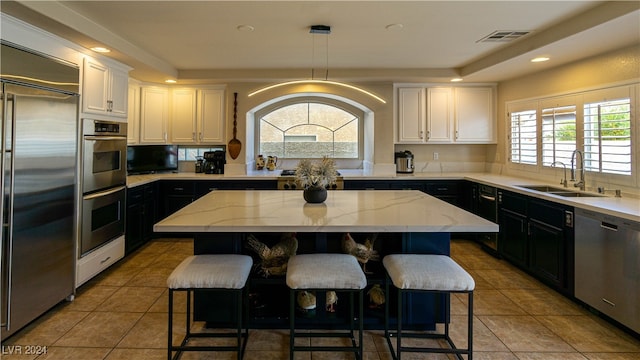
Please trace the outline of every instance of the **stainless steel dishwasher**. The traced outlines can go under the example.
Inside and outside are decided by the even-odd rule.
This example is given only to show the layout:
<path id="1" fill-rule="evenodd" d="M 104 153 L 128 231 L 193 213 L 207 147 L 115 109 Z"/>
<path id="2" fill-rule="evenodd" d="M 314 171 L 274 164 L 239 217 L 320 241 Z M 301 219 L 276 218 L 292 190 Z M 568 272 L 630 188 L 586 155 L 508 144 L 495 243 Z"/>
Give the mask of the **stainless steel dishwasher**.
<path id="1" fill-rule="evenodd" d="M 636 332 L 640 332 L 640 223 L 582 209 L 575 209 L 575 297 Z"/>

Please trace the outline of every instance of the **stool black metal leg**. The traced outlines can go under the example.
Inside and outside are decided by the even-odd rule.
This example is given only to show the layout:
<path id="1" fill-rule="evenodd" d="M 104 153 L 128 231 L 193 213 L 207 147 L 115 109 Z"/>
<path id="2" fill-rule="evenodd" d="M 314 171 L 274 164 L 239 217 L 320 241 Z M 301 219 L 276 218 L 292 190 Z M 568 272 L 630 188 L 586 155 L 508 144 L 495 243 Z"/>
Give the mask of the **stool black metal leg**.
<path id="1" fill-rule="evenodd" d="M 397 356 L 394 356 L 394 359 L 400 360 L 401 358 L 401 352 L 402 322 L 402 290 L 398 288 L 398 297 L 397 301 L 398 305 L 397 318 L 397 331 L 396 336 L 397 348 L 396 350 Z M 393 352 L 392 350 L 392 354 L 394 354 Z"/>
<path id="2" fill-rule="evenodd" d="M 363 290 L 360 290 L 358 294 L 359 294 L 359 357 L 364 360 L 363 345 L 363 341 L 364 319 L 364 313 Z"/>
<path id="3" fill-rule="evenodd" d="M 468 355 L 468 360 L 472 360 L 473 354 L 473 347 L 472 343 L 473 335 L 473 291 L 472 291 L 468 293 L 469 300 L 468 298 L 468 308 L 468 347 L 467 347 L 469 352 Z"/>
<path id="4" fill-rule="evenodd" d="M 237 360 L 241 360 L 243 355 L 242 340 L 242 311 L 243 311 L 242 307 L 242 303 L 243 291 L 237 291 L 237 304 L 238 302 L 236 317 L 237 315 Z"/>
<path id="5" fill-rule="evenodd" d="M 289 300 L 290 302 L 289 310 L 290 328 L 290 357 L 289 355 L 290 360 L 294 359 L 295 334 L 295 301 L 294 290 L 289 290 L 290 294 Z"/>
<path id="6" fill-rule="evenodd" d="M 444 331 L 445 336 L 448 341 L 449 341 L 450 337 L 449 336 L 449 332 L 450 312 L 450 294 L 444 294 L 444 300 L 445 304 L 444 305 L 445 309 L 444 315 L 445 313 L 444 326 L 445 326 Z"/>
<path id="7" fill-rule="evenodd" d="M 186 338 L 184 339 L 188 339 L 191 335 L 191 296 L 192 290 L 187 290 L 187 301 L 186 322 Z"/>
<path id="8" fill-rule="evenodd" d="M 390 334 L 389 333 L 389 304 L 390 300 L 389 291 L 389 281 L 388 274 L 385 279 L 385 301 L 384 316 L 384 320 L 385 338 L 389 339 Z"/>
<path id="9" fill-rule="evenodd" d="M 173 290 L 169 288 L 168 299 L 168 348 L 167 346 L 168 354 L 168 360 L 171 360 L 172 356 L 172 334 L 173 324 L 172 320 L 173 314 Z"/>

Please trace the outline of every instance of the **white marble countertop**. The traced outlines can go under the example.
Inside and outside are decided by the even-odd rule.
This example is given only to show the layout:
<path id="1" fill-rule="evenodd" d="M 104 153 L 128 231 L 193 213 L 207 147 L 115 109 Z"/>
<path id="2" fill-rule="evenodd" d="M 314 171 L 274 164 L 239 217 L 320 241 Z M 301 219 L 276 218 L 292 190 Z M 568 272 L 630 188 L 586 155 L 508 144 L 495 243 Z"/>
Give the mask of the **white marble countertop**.
<path id="1" fill-rule="evenodd" d="M 154 225 L 154 232 L 284 232 L 288 231 L 303 232 L 498 232 L 498 225 L 419 191 L 413 190 L 391 190 L 369 191 L 365 190 L 329 191 L 327 200 L 321 204 L 306 204 L 301 191 L 271 190 L 241 190 L 227 191 L 219 190 L 208 194 Z"/>

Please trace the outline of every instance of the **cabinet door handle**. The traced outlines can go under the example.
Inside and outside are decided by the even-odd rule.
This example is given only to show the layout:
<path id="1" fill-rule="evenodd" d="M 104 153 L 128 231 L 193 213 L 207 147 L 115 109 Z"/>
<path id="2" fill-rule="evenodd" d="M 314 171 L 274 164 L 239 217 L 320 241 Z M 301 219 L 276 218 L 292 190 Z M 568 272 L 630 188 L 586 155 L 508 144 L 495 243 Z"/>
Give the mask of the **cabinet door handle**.
<path id="1" fill-rule="evenodd" d="M 491 201 L 495 201 L 496 199 L 497 198 L 485 195 L 480 195 L 480 197 L 486 200 Z"/>
<path id="2" fill-rule="evenodd" d="M 111 256 L 108 256 L 108 257 L 101 261 L 100 264 L 103 264 L 111 259 Z"/>
<path id="3" fill-rule="evenodd" d="M 203 140 L 203 136 L 201 132 L 199 134 L 199 140 L 202 141 Z"/>
<path id="4" fill-rule="evenodd" d="M 182 187 L 176 187 L 175 186 L 174 191 L 184 191 L 184 188 Z"/>
<path id="5" fill-rule="evenodd" d="M 196 140 L 196 133 L 194 132 L 192 132 L 192 140 Z"/>

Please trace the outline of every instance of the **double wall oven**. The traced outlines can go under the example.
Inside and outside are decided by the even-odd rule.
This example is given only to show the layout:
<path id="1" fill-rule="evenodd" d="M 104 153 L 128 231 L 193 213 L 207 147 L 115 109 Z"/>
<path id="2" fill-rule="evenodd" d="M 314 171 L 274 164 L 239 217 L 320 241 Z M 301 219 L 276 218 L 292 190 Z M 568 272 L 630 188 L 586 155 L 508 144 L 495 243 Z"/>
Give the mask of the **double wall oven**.
<path id="1" fill-rule="evenodd" d="M 89 119 L 83 119 L 82 126 L 82 154 L 83 164 L 82 178 L 83 190 L 81 232 L 81 239 L 79 249 L 79 258 L 95 249 L 123 235 L 125 227 L 126 169 L 127 133 L 127 124 Z"/>

